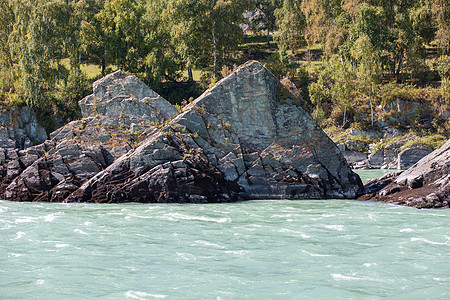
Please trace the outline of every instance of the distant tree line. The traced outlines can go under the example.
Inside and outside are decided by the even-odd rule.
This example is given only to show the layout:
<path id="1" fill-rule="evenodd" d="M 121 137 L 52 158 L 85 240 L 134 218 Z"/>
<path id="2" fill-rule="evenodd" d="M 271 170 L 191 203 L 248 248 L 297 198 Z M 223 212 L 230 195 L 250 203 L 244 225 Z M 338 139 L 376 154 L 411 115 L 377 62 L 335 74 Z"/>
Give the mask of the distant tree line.
<path id="1" fill-rule="evenodd" d="M 192 81 L 192 69 L 211 68 L 215 75 L 225 59 L 233 54 L 243 37 L 243 32 L 239 25 L 245 22 L 243 12 L 259 10 L 263 13 L 262 26 L 268 37 L 274 31 L 281 53 L 294 53 L 302 44 L 322 46 L 328 60 L 337 64 L 334 80 L 340 82 L 339 89 L 333 91 L 336 98 L 346 98 L 350 87 L 348 72 L 359 78 L 360 87 L 368 94 L 372 93 L 372 83 L 382 76 L 391 76 L 398 79 L 404 70 L 412 74 L 417 74 L 423 69 L 426 46 L 433 42 L 442 59 L 441 76 L 448 82 L 449 75 L 448 56 L 450 49 L 450 2 L 446 0 L 247 0 L 24 0 L 0 0 L 0 87 L 5 98 L 22 97 L 27 104 L 36 107 L 46 105 L 55 98 L 55 91 L 61 94 L 66 93 L 73 103 L 83 92 L 83 75 L 80 71 L 81 64 L 89 63 L 100 66 L 104 76 L 109 65 L 114 65 L 126 71 L 139 74 L 148 82 L 157 82 L 180 79 L 183 69 Z M 63 59 L 70 61 L 70 66 L 61 63 Z"/>

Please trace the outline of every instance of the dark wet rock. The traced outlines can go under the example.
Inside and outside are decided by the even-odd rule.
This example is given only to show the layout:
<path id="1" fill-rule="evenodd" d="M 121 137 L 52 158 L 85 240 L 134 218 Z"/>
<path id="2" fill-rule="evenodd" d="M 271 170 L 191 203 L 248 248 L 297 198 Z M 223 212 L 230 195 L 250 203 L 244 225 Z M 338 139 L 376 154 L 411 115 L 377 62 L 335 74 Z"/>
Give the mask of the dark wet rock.
<path id="1" fill-rule="evenodd" d="M 351 171 L 342 155 L 335 145 L 304 110 L 280 99 L 280 82 L 258 62 L 249 62 L 221 81 L 212 89 L 207 91 L 168 124 L 150 136 L 137 147 L 118 159 L 114 163 L 82 185 L 65 201 L 112 202 L 225 202 L 243 199 L 355 198 L 361 191 L 362 185 L 358 176 Z"/>
<path id="2" fill-rule="evenodd" d="M 365 194 L 358 199 L 363 200 L 373 199 L 390 203 L 399 204 L 421 208 L 448 208 L 450 197 L 450 139 L 440 148 L 434 151 L 422 159 L 409 169 L 399 174 L 392 174 L 387 180 L 382 178 L 368 182 L 365 186 Z"/>

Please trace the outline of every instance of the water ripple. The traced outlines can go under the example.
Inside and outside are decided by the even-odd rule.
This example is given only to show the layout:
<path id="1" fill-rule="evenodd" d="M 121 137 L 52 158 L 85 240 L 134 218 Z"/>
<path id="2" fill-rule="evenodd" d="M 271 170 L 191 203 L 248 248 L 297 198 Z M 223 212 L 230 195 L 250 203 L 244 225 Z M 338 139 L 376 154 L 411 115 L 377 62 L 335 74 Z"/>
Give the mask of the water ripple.
<path id="1" fill-rule="evenodd" d="M 389 298 L 449 299 L 448 257 L 450 242 L 448 221 L 450 210 L 430 211 L 373 203 L 346 201 L 254 201 L 230 204 L 195 205 L 74 205 L 0 202 L 0 282 L 1 298 L 12 299 L 56 299 L 168 299 L 296 299 L 300 297 L 312 299 L 340 298 L 367 299 Z"/>

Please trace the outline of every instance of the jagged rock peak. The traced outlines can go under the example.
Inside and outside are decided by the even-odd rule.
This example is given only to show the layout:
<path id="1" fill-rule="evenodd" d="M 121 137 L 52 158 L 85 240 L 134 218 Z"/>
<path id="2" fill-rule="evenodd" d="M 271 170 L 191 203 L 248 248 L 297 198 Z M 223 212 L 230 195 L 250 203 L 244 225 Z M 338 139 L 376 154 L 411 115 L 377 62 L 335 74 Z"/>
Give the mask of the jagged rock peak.
<path id="1" fill-rule="evenodd" d="M 97 81 L 93 85 L 93 94 L 90 95 L 79 101 L 83 118 L 97 114 L 115 117 L 124 117 L 140 119 L 151 122 L 157 120 L 161 121 L 173 118 L 178 112 L 178 110 L 134 75 L 129 76 L 124 72 L 119 70 Z"/>

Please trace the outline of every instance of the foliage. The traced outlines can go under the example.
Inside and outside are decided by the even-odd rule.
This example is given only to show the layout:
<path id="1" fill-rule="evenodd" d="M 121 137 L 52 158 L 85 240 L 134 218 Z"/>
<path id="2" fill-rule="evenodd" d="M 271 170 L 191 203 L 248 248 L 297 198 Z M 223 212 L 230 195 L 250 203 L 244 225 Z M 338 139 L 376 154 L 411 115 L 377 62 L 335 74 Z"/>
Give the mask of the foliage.
<path id="1" fill-rule="evenodd" d="M 261 59 L 277 78 L 287 77 L 303 89 L 304 97 L 313 104 L 308 109 L 321 125 L 377 129 L 387 119 L 396 126 L 412 127 L 433 132 L 445 132 L 450 126 L 450 121 L 445 118 L 450 107 L 450 3 L 444 0 L 397 1 L 342 0 L 80 0 L 76 1 L 56 0 L 20 0 L 16 1 L 0 0 L 0 99 L 3 105 L 31 105 L 52 120 L 45 122 L 57 124 L 78 116 L 77 101 L 87 93 L 90 82 L 81 71 L 86 64 L 102 71 L 96 78 L 106 75 L 113 68 L 120 68 L 139 77 L 174 103 L 198 94 L 229 73 L 232 65 L 241 63 L 243 59 Z M 265 36 L 259 36 L 260 44 L 238 45 L 244 40 L 244 34 L 239 25 L 244 23 L 243 12 L 259 10 Z M 385 108 L 399 101 L 419 103 L 419 107 L 403 121 L 401 112 Z M 203 75 L 199 83 L 186 84 L 179 81 L 185 73 L 191 81 L 193 70 Z M 305 58 L 312 48 L 320 54 L 316 59 Z M 275 37 L 276 44 L 268 45 L 271 35 Z M 307 41 L 308 49 L 302 48 Z"/>
<path id="2" fill-rule="evenodd" d="M 434 135 L 430 135 L 422 137 L 416 137 L 412 139 L 411 139 L 403 145 L 400 149 L 401 150 L 407 149 L 408 148 L 414 145 L 415 146 L 425 146 L 430 148 L 434 150 L 440 147 L 447 141 L 446 137 L 440 134 L 432 134 Z"/>
<path id="3" fill-rule="evenodd" d="M 267 69 L 273 73 L 277 78 L 288 77 L 292 77 L 296 75 L 299 65 L 297 63 L 289 61 L 285 53 L 281 51 L 280 52 L 276 52 L 270 55 L 267 60 L 265 65 Z"/>
<path id="4" fill-rule="evenodd" d="M 283 51 L 290 50 L 293 52 L 301 45 L 304 44 L 303 32 L 306 26 L 306 22 L 305 17 L 302 12 L 300 7 L 301 1 L 291 0 L 284 0 L 282 6 L 274 12 L 277 18 L 277 23 L 278 31 L 277 38 L 280 47 Z"/>

